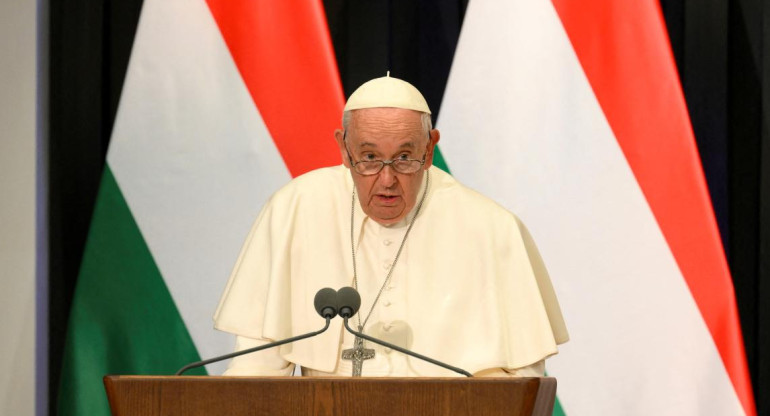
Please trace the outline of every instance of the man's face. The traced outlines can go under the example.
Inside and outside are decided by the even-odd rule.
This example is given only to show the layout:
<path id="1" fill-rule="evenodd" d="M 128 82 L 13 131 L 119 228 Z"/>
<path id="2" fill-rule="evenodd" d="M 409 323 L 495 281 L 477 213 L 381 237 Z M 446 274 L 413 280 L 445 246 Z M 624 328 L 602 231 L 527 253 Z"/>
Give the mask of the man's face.
<path id="1" fill-rule="evenodd" d="M 407 215 L 415 205 L 424 173 L 432 164 L 433 150 L 439 139 L 439 132 L 434 129 L 428 134 L 424 131 L 421 121 L 421 113 L 411 110 L 392 108 L 371 108 L 352 111 L 347 133 L 337 129 L 335 136 L 345 165 L 350 169 L 360 203 L 365 213 L 380 224 L 385 225 L 397 223 Z M 388 164 L 379 173 L 367 176 L 357 173 L 348 160 L 348 149 L 354 163 L 367 160 L 393 160 L 401 158 L 422 160 L 425 156 L 425 163 L 418 172 L 410 174 L 404 174 L 397 172 Z"/>

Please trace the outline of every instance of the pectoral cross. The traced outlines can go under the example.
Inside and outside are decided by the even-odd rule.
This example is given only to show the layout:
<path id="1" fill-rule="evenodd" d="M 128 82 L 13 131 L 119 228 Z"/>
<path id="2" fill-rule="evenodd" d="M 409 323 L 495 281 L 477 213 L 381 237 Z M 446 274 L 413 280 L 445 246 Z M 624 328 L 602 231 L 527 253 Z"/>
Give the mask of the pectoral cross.
<path id="1" fill-rule="evenodd" d="M 342 359 L 347 360 L 352 360 L 353 365 L 352 374 L 353 377 L 360 377 L 362 372 L 362 365 L 364 360 L 373 359 L 375 355 L 374 349 L 365 349 L 363 343 L 363 339 L 359 337 L 355 337 L 354 344 L 354 348 L 343 350 L 342 355 Z M 359 332 L 361 332 L 363 328 L 359 328 Z"/>

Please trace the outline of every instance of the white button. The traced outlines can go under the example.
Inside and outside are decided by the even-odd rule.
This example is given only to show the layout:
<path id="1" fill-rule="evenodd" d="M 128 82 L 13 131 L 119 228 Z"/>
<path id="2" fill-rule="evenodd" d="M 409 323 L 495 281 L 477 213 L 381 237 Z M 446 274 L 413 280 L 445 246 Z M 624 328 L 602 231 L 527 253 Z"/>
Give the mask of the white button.
<path id="1" fill-rule="evenodd" d="M 391 245 L 392 243 L 392 241 L 388 239 L 385 239 L 383 242 L 384 245 L 387 246 Z"/>
<path id="2" fill-rule="evenodd" d="M 388 307 L 389 306 L 392 304 L 391 301 L 387 300 L 384 301 L 384 306 Z"/>
<path id="3" fill-rule="evenodd" d="M 391 263 L 386 261 L 387 262 L 383 262 L 383 268 L 387 270 L 388 269 L 391 267 Z"/>
<path id="4" fill-rule="evenodd" d="M 392 327 L 392 325 L 390 324 L 385 324 L 383 325 L 383 329 L 385 332 L 389 332 Z"/>

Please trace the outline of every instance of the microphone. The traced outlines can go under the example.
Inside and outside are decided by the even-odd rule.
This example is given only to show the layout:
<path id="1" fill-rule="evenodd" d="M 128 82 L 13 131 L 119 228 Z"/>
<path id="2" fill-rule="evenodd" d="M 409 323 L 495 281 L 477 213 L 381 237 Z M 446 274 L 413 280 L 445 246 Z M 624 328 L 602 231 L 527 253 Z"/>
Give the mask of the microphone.
<path id="1" fill-rule="evenodd" d="M 360 308 L 361 300 L 359 293 L 353 287 L 342 287 L 337 293 L 337 309 L 339 314 L 343 319 L 347 319 L 355 315 Z"/>
<path id="2" fill-rule="evenodd" d="M 425 361 L 468 377 L 473 377 L 470 373 L 465 370 L 452 366 L 431 358 L 398 346 L 375 338 L 351 329 L 348 322 L 350 318 L 356 314 L 360 307 L 361 301 L 359 293 L 353 287 L 343 287 L 337 293 L 337 303 L 339 315 L 344 319 L 344 326 L 346 330 L 355 336 L 380 345 L 400 352 Z"/>
<path id="3" fill-rule="evenodd" d="M 335 317 L 338 311 L 337 306 L 337 292 L 331 288 L 323 288 L 316 293 L 314 300 L 314 305 L 317 312 L 323 318 L 331 319 Z"/>
<path id="4" fill-rule="evenodd" d="M 181 375 L 185 372 L 191 369 L 196 368 L 212 363 L 266 349 L 278 346 L 308 338 L 318 335 L 324 332 L 329 328 L 331 319 L 337 315 L 337 293 L 334 289 L 328 288 L 323 288 L 316 293 L 314 300 L 314 305 L 316 310 L 321 317 L 325 318 L 325 326 L 320 330 L 273 342 L 244 350 L 234 352 L 209 359 L 191 363 L 186 365 L 176 372 L 175 375 Z"/>

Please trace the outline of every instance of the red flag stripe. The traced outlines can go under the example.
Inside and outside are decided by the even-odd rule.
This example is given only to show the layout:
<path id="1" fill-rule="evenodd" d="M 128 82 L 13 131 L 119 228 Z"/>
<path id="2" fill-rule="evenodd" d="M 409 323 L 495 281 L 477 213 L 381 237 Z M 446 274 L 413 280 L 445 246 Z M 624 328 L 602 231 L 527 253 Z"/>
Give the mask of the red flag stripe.
<path id="1" fill-rule="evenodd" d="M 290 173 L 294 177 L 313 169 L 342 163 L 333 138 L 333 130 L 339 127 L 344 98 L 323 7 L 320 1 L 294 0 L 207 0 L 208 5 L 245 83 Z"/>
<path id="2" fill-rule="evenodd" d="M 731 278 L 721 244 L 687 111 L 658 2 L 654 0 L 639 1 L 587 0 L 580 1 L 552 0 L 603 111 L 648 202 L 708 327 L 739 398 L 747 414 L 754 415 L 755 409 Z"/>

